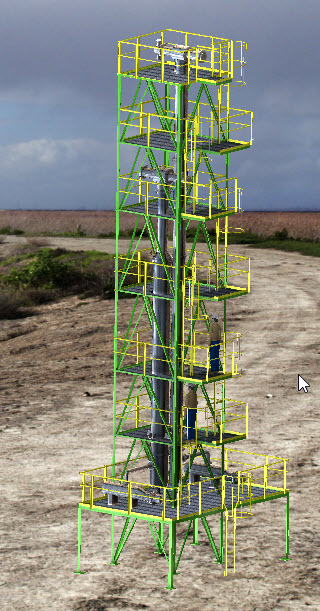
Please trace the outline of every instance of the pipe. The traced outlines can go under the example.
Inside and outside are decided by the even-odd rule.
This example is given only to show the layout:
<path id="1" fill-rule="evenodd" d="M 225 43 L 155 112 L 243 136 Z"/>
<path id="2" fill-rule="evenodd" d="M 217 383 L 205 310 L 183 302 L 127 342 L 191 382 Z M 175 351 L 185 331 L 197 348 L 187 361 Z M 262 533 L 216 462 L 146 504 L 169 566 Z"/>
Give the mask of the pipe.
<path id="1" fill-rule="evenodd" d="M 158 403 L 166 422 L 168 422 L 169 404 L 169 382 L 161 378 L 168 373 L 168 366 L 158 330 L 159 328 L 165 347 L 169 345 L 169 327 L 170 305 L 168 299 L 156 298 L 166 295 L 168 291 L 168 282 L 159 251 L 153 257 L 153 308 L 158 327 L 153 320 L 152 335 L 152 374 L 159 377 L 152 379 L 153 391 L 157 401 L 152 397 L 151 410 L 151 436 L 152 440 L 151 449 L 158 469 L 166 486 L 168 475 L 168 445 L 159 442 L 164 440 L 165 428 L 157 404 Z M 168 262 L 167 245 L 167 219 L 163 217 L 167 210 L 166 194 L 162 185 L 158 183 L 157 187 L 158 203 L 158 224 L 157 233 L 161 252 L 165 261 Z M 155 486 L 162 486 L 161 480 L 155 468 L 150 470 L 150 483 Z"/>

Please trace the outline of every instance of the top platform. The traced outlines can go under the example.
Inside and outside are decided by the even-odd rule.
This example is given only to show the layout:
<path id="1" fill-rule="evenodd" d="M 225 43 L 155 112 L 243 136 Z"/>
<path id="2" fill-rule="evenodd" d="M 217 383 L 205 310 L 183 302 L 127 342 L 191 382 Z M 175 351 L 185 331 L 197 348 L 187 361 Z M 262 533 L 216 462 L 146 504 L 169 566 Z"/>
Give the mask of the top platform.
<path id="1" fill-rule="evenodd" d="M 233 85 L 242 86 L 246 84 L 244 80 L 244 68 L 245 64 L 244 55 L 248 45 L 241 41 L 234 41 L 223 38 L 168 29 L 124 40 L 118 42 L 118 73 L 127 77 L 151 80 L 162 83 L 186 85 L 199 82 L 205 82 L 218 85 L 232 81 Z"/>
<path id="2" fill-rule="evenodd" d="M 189 73 L 175 73 L 175 66 L 164 64 L 164 70 L 163 81 L 161 81 L 161 66 L 160 62 L 155 64 L 151 65 L 137 71 L 137 78 L 141 78 L 145 80 L 153 80 L 159 82 L 165 82 L 171 84 L 180 84 L 184 85 L 193 82 L 211 82 L 214 84 L 220 84 L 230 82 L 232 78 L 228 78 L 219 75 L 219 72 L 212 73 L 206 70 L 199 68 L 197 72 L 196 69 L 190 67 Z M 136 79 L 135 70 L 130 73 L 127 73 L 126 76 L 134 76 Z"/>

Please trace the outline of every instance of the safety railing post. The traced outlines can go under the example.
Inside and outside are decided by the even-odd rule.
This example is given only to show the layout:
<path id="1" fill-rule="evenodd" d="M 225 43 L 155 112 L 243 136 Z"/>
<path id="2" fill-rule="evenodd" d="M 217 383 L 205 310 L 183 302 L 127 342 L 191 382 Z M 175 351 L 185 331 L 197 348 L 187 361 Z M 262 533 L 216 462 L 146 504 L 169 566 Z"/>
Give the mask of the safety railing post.
<path id="1" fill-rule="evenodd" d="M 165 49 L 161 48 L 161 81 L 163 84 L 164 80 L 164 50 Z"/>
<path id="2" fill-rule="evenodd" d="M 286 491 L 286 459 L 284 459 L 284 484 L 283 482 L 284 487 L 284 491 Z"/>
<path id="3" fill-rule="evenodd" d="M 139 400 L 139 394 L 136 398 L 136 428 L 138 428 L 139 424 L 139 415 L 140 417 L 139 410 L 140 405 Z"/>
<path id="4" fill-rule="evenodd" d="M 149 182 L 146 182 L 146 191 L 145 208 L 145 215 L 148 216 L 148 198 L 149 186 Z"/>
<path id="5" fill-rule="evenodd" d="M 144 343 L 143 346 L 143 374 L 145 377 L 146 373 L 146 343 Z"/>
<path id="6" fill-rule="evenodd" d="M 141 280 L 141 252 L 139 251 L 137 255 L 138 265 L 138 284 L 140 284 Z"/>
<path id="7" fill-rule="evenodd" d="M 143 292 L 143 296 L 146 296 L 147 292 L 147 262 L 144 262 L 144 281 Z"/>
<path id="8" fill-rule="evenodd" d="M 83 473 L 82 476 L 82 503 L 86 502 L 85 501 L 85 473 Z"/>
<path id="9" fill-rule="evenodd" d="M 144 134 L 143 133 L 143 101 L 140 105 L 139 120 L 140 118 L 139 125 L 140 131 L 140 135 Z"/>
<path id="10" fill-rule="evenodd" d="M 147 147 L 150 147 L 150 119 L 151 117 L 149 112 L 147 115 Z"/>
<path id="11" fill-rule="evenodd" d="M 136 335 L 137 335 L 137 359 L 136 364 L 139 364 L 140 350 L 140 331 L 138 331 Z"/>
<path id="12" fill-rule="evenodd" d="M 129 481 L 128 484 L 128 515 L 132 514 L 131 513 L 132 502 L 131 501 L 132 496 L 131 493 L 131 488 L 132 482 Z"/>
<path id="13" fill-rule="evenodd" d="M 163 489 L 163 497 L 162 501 L 163 505 L 162 514 L 162 519 L 164 522 L 165 518 L 166 501 L 166 492 L 167 488 L 165 486 Z"/>
<path id="14" fill-rule="evenodd" d="M 135 78 L 139 77 L 138 76 L 139 63 L 140 47 L 140 37 L 137 37 L 137 41 L 135 47 Z"/>
<path id="15" fill-rule="evenodd" d="M 121 74 L 121 42 L 119 42 L 118 45 L 118 74 Z"/>
<path id="16" fill-rule="evenodd" d="M 93 490 L 94 476 L 95 475 L 91 474 L 91 478 L 90 491 L 90 509 L 94 508 L 93 507 Z"/>

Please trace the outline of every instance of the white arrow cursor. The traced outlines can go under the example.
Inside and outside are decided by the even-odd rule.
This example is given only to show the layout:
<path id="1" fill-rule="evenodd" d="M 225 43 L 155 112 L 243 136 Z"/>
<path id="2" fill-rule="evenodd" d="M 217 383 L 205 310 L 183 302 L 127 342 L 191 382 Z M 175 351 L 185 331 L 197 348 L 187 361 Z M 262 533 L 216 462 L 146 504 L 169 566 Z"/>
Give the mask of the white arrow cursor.
<path id="1" fill-rule="evenodd" d="M 298 391 L 299 391 L 303 389 L 306 394 L 308 391 L 307 387 L 310 387 L 310 385 L 303 379 L 301 375 L 298 374 Z"/>

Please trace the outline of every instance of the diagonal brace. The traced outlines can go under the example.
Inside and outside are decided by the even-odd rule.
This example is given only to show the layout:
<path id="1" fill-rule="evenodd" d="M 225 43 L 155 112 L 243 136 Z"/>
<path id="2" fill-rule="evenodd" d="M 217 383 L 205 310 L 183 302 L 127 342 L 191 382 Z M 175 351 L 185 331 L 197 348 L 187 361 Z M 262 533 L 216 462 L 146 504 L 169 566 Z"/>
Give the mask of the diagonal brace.
<path id="1" fill-rule="evenodd" d="M 130 517 L 126 518 L 125 524 L 123 529 L 121 535 L 117 548 L 114 559 L 114 563 L 117 563 L 117 561 L 128 539 L 137 520 L 137 518 L 133 518 L 133 521 L 128 531 L 129 532 L 126 532 L 130 521 Z"/>
<path id="2" fill-rule="evenodd" d="M 155 324 L 160 340 L 162 348 L 163 348 L 165 357 L 172 376 L 172 378 L 174 374 L 173 370 L 167 350 L 167 348 L 164 343 L 163 337 L 160 330 L 158 323 L 158 321 L 152 306 L 150 298 L 148 296 L 144 297 L 143 298 L 147 313 L 149 309 L 149 316 L 151 316 L 153 321 Z"/>
<path id="3" fill-rule="evenodd" d="M 151 402 L 152 402 L 152 398 L 153 398 L 155 402 L 159 413 L 166 430 L 168 436 L 171 442 L 172 443 L 173 443 L 172 434 L 171 434 L 166 422 L 163 414 L 163 410 L 161 409 L 156 396 L 154 392 L 151 384 L 148 378 L 144 376 L 143 377 L 144 384 L 146 388 Z"/>
<path id="4" fill-rule="evenodd" d="M 201 519 L 207 535 L 212 548 L 216 557 L 218 563 L 222 563 L 222 559 L 219 554 L 210 530 L 210 528 L 207 522 L 207 520 L 205 516 L 201 516 Z"/>

